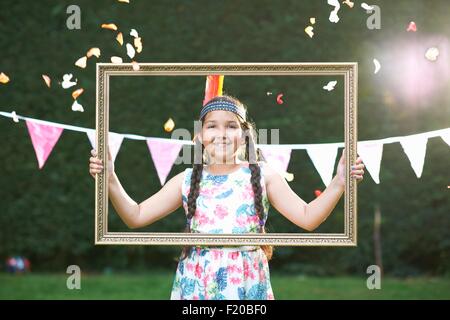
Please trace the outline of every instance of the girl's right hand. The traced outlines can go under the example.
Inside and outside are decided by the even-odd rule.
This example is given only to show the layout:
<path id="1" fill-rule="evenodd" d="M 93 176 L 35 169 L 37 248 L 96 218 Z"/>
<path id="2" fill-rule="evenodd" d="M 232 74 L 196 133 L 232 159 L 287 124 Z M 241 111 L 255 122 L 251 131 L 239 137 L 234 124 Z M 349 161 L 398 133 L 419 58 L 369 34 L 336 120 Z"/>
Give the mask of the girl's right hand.
<path id="1" fill-rule="evenodd" d="M 97 152 L 94 148 L 93 150 L 92 148 L 91 153 L 89 168 L 89 172 L 91 176 L 95 179 L 96 174 L 101 173 L 104 168 L 103 164 L 101 160 L 97 158 Z M 114 172 L 114 163 L 113 163 L 110 151 L 108 146 L 108 175 L 109 173 L 108 179 L 111 177 Z"/>

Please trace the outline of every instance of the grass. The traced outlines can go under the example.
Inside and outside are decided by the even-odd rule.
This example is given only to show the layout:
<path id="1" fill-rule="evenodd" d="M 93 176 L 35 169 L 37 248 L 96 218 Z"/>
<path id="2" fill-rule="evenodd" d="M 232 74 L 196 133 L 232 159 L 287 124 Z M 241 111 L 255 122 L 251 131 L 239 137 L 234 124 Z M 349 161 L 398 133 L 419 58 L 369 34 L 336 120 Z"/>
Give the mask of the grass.
<path id="1" fill-rule="evenodd" d="M 68 290 L 66 284 L 68 274 L 34 274 L 20 275 L 0 274 L 0 299 L 138 299 L 150 300 L 154 299 L 165 300 L 169 299 L 174 274 L 158 271 L 145 274 L 134 275 L 126 274 L 101 275 L 95 274 L 82 274 L 81 281 L 81 290 Z M 412 278 L 404 279 L 386 278 L 382 279 L 380 290 L 369 290 L 366 286 L 366 279 L 354 277 L 316 277 L 292 276 L 272 274 L 271 278 L 275 299 L 280 300 L 335 299 L 450 299 L 450 278 Z"/>

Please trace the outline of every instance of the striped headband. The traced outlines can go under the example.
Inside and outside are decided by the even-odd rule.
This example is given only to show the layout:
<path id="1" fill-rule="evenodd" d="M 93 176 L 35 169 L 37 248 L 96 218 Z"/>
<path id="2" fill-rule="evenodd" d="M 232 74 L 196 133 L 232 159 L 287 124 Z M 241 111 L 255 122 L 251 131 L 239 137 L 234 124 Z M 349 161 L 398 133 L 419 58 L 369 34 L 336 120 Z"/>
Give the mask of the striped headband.
<path id="1" fill-rule="evenodd" d="M 203 119 L 206 114 L 211 111 L 220 110 L 229 111 L 234 113 L 241 117 L 244 121 L 245 119 L 245 112 L 244 112 L 233 103 L 228 101 L 214 101 L 205 105 L 204 105 L 200 113 L 200 119 Z"/>

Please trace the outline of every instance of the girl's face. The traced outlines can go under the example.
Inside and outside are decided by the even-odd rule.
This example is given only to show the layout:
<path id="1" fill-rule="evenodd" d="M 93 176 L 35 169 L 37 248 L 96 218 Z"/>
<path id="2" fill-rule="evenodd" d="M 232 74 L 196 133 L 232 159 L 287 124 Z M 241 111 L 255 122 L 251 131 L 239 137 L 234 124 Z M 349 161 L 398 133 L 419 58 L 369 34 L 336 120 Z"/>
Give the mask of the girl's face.
<path id="1" fill-rule="evenodd" d="M 213 163 L 223 163 L 230 164 L 235 163 L 237 153 L 240 146 L 245 143 L 243 136 L 243 132 L 238 119 L 237 115 L 232 112 L 220 110 L 215 110 L 206 114 L 203 124 L 200 138 L 205 149 Z"/>

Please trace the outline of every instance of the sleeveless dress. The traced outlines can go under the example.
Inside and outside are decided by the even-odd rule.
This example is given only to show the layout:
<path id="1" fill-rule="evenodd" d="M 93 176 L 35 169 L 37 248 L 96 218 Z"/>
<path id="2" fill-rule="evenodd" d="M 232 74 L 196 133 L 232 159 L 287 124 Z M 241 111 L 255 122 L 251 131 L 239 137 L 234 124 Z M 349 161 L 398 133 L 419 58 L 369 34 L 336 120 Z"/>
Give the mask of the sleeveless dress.
<path id="1" fill-rule="evenodd" d="M 263 250 L 258 246 L 212 247 L 204 246 L 194 246 L 189 255 L 178 263 L 171 293 L 171 300 L 270 300 L 274 299 L 270 278 L 268 260 Z M 251 171 L 245 162 L 237 171 L 224 175 L 214 175 L 203 170 L 196 210 L 195 214 L 191 221 L 191 232 L 206 233 L 257 233 L 259 229 L 259 219 L 254 206 L 254 195 L 251 183 Z M 188 211 L 187 203 L 192 172 L 192 168 L 187 168 L 185 172 L 182 188 L 182 200 L 186 215 Z M 263 166 L 261 165 L 261 175 L 262 199 L 264 210 L 264 223 L 267 219 L 269 204 L 264 181 Z"/>

